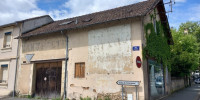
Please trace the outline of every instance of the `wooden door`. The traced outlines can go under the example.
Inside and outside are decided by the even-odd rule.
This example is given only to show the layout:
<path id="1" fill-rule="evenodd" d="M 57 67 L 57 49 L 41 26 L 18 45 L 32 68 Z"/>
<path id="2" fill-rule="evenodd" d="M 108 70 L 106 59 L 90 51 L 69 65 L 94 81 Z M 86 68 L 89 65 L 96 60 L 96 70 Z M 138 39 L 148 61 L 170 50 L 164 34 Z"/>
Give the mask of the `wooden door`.
<path id="1" fill-rule="evenodd" d="M 41 97 L 50 98 L 55 98 L 60 96 L 61 88 L 61 77 L 62 63 L 60 62 L 52 62 L 48 63 L 42 63 L 36 64 L 36 94 Z"/>

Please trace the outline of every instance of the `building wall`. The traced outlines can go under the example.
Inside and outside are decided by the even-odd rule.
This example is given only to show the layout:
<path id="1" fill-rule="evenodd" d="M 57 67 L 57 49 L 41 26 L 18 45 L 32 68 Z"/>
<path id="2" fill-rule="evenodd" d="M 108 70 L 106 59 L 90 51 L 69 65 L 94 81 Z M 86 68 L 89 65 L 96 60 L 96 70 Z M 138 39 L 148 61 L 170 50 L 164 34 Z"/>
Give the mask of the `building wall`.
<path id="1" fill-rule="evenodd" d="M 146 95 L 145 100 L 151 99 L 148 97 L 150 97 L 149 90 L 150 92 L 149 82 L 148 82 L 149 80 L 149 70 L 148 66 L 147 59 L 144 59 L 143 67 L 144 66 L 145 66 L 147 67 L 143 70 L 145 71 L 144 74 L 145 83 L 148 83 L 144 86 L 145 88 L 145 97 Z M 152 15 L 156 15 L 156 21 L 160 21 L 160 17 L 158 13 L 159 13 L 157 9 L 155 8 L 156 9 L 152 9 L 145 17 L 144 15 L 143 22 L 143 31 L 144 29 L 144 25 L 148 24 L 149 23 L 153 23 L 153 20 L 151 19 Z M 165 94 L 168 94 L 169 93 L 171 88 L 170 87 L 171 80 L 171 76 L 170 72 L 166 71 L 167 70 L 168 70 L 166 66 L 166 69 L 162 69 L 164 70 L 163 76 L 164 74 L 165 89 Z M 142 41 L 143 39 L 142 43 L 145 48 L 146 42 L 146 35 L 144 31 L 141 33 L 143 33 L 143 37 Z"/>
<path id="2" fill-rule="evenodd" d="M 12 27 L 8 27 L 6 28 L 0 29 L 0 60 L 3 59 L 5 59 L 16 58 L 17 50 L 18 40 L 13 38 L 17 38 L 15 37 L 19 36 L 20 29 L 19 26 L 10 26 Z M 11 37 L 11 47 L 9 48 L 3 48 L 4 38 L 4 34 L 7 32 L 12 32 Z"/>
<path id="3" fill-rule="evenodd" d="M 53 22 L 53 19 L 51 17 L 47 16 L 45 17 L 43 17 L 30 20 L 25 21 L 23 26 L 22 29 L 22 33 L 24 33 L 36 28 L 40 27 L 46 24 Z"/>
<path id="4" fill-rule="evenodd" d="M 13 38 L 17 38 L 15 37 L 19 36 L 21 24 L 19 24 L 15 26 L 11 26 L 3 28 L 0 29 L 0 64 L 8 64 L 8 75 L 7 86 L 6 88 L 10 91 L 12 91 L 14 88 L 15 73 L 16 65 L 17 48 L 18 44 L 18 40 Z M 11 47 L 7 48 L 3 48 L 4 38 L 4 34 L 7 32 L 12 32 L 11 35 Z M 0 74 L 1 76 L 1 72 Z"/>
<path id="5" fill-rule="evenodd" d="M 94 26 L 86 29 L 79 29 L 72 31 L 65 32 L 69 37 L 69 47 L 68 76 L 68 83 L 67 87 L 68 97 L 71 98 L 90 97 L 98 97 L 109 94 L 113 98 L 117 97 L 121 98 L 121 86 L 116 84 L 117 80 L 141 81 L 138 91 L 139 99 L 142 100 L 144 99 L 144 90 L 143 69 L 143 65 L 140 69 L 136 67 L 136 57 L 140 56 L 142 60 L 142 39 L 141 33 L 142 27 L 140 19 L 133 20 L 126 20 Z M 31 61 L 58 59 L 65 58 L 66 43 L 65 38 L 61 33 L 56 33 L 49 35 L 44 35 L 36 37 L 32 37 L 28 39 L 24 39 L 22 42 L 22 49 L 21 60 L 22 68 L 20 69 L 19 82 L 18 91 L 26 90 L 22 94 L 28 94 L 31 90 L 28 84 L 25 90 L 23 85 L 20 84 L 24 78 L 25 76 L 27 80 L 24 80 L 23 83 L 32 84 L 30 80 L 32 77 L 30 70 L 25 67 L 34 67 L 33 63 L 23 65 L 26 60 L 25 57 L 26 54 L 34 54 L 34 55 Z M 85 62 L 85 78 L 74 78 L 75 62 Z M 135 86 L 125 86 L 125 94 L 132 94 L 135 100 Z M 64 75 L 65 63 L 63 60 L 62 69 L 62 87 L 64 87 Z M 133 51 L 132 48 L 134 46 L 140 46 L 140 51 Z M 23 76 L 25 72 L 27 75 Z M 63 88 L 60 90 L 63 92 Z"/>
<path id="6" fill-rule="evenodd" d="M 143 71 L 143 67 L 137 69 L 135 61 L 137 56 L 142 57 L 141 46 L 142 48 L 141 39 L 141 20 L 136 20 L 132 21 L 128 21 L 122 22 L 106 25 L 83 31 L 70 33 L 69 36 L 69 65 L 68 74 L 69 72 L 68 95 L 69 98 L 79 98 L 80 96 L 85 97 L 89 96 L 90 97 L 98 97 L 109 94 L 113 99 L 117 97 L 121 98 L 121 86 L 116 84 L 118 80 L 141 81 L 139 88 L 139 99 L 144 100 L 144 90 Z M 86 74 L 85 78 L 74 78 L 74 67 L 76 62 L 85 62 L 86 69 L 85 74 Z M 135 87 L 133 86 L 131 87 L 125 86 L 125 94 L 132 94 L 135 100 Z M 140 46 L 140 51 L 132 51 L 132 46 Z"/>
<path id="7" fill-rule="evenodd" d="M 39 36 L 40 37 L 34 37 L 27 39 L 22 40 L 22 44 L 20 52 L 20 60 L 19 62 L 21 65 L 20 69 L 19 67 L 18 75 L 17 90 L 20 94 L 25 95 L 29 95 L 35 92 L 35 83 L 36 79 L 34 74 L 36 73 L 35 71 L 35 67 L 34 63 L 32 63 L 28 62 L 26 58 L 26 54 L 32 54 L 34 55 L 31 60 L 31 61 L 46 60 L 51 60 L 56 59 L 65 58 L 66 52 L 66 46 L 65 37 L 59 33 L 55 33 L 55 34 Z M 27 85 L 24 85 L 25 84 Z"/>

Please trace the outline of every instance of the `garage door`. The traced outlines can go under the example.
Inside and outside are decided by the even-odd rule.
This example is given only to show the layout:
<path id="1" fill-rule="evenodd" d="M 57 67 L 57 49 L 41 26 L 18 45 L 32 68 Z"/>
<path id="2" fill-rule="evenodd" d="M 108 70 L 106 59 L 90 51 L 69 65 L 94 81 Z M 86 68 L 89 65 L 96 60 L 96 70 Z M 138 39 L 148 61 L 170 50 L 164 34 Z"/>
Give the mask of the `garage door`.
<path id="1" fill-rule="evenodd" d="M 60 96 L 61 88 L 61 77 L 62 63 L 60 62 L 51 62 L 47 63 L 40 63 L 36 64 L 36 95 L 40 96 L 41 97 L 55 98 Z"/>

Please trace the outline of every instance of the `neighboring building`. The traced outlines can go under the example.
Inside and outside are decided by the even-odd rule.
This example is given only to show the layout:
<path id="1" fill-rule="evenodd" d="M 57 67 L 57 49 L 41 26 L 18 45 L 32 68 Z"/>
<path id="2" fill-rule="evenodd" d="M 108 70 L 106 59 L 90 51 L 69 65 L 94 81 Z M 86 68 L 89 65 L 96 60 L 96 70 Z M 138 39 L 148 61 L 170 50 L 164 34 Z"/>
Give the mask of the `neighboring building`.
<path id="1" fill-rule="evenodd" d="M 7 95 L 11 93 L 14 89 L 16 70 L 18 57 L 18 53 L 17 53 L 19 45 L 18 40 L 13 38 L 19 37 L 21 33 L 27 32 L 49 23 L 53 22 L 53 21 L 49 15 L 44 15 L 46 16 L 42 16 L 24 20 L 20 21 L 19 21 L 5 25 L 0 26 L 0 65 L 0 96 L 4 94 L 5 95 Z"/>
<path id="2" fill-rule="evenodd" d="M 138 87 L 137 93 L 139 100 L 147 100 L 166 95 L 166 93 L 170 91 L 168 82 L 170 78 L 164 78 L 171 75 L 163 72 L 163 68 L 156 64 L 154 60 L 143 60 L 142 52 L 143 48 L 146 44 L 144 29 L 144 25 L 148 23 L 154 23 L 151 19 L 151 14 L 155 13 L 157 17 L 153 20 L 161 21 L 167 32 L 168 41 L 169 45 L 173 43 L 163 2 L 162 0 L 150 0 L 126 6 L 104 11 L 81 16 L 57 21 L 23 34 L 19 37 L 23 46 L 20 50 L 20 65 L 17 86 L 17 91 L 22 95 L 33 95 L 50 97 L 63 96 L 65 84 L 65 74 L 66 72 L 66 89 L 67 97 L 71 99 L 74 98 L 78 99 L 82 97 L 101 98 L 107 96 L 113 99 L 120 99 L 122 90 L 121 86 L 116 84 L 117 80 L 140 81 L 140 85 Z M 124 97 L 129 100 L 136 98 L 136 88 L 133 86 L 124 86 Z M 137 68 L 135 60 L 138 55 L 142 60 L 142 68 Z M 134 46 L 138 46 L 135 52 L 133 49 Z M 158 69 L 156 74 L 154 68 Z M 67 67 L 67 73 L 65 70 Z"/>

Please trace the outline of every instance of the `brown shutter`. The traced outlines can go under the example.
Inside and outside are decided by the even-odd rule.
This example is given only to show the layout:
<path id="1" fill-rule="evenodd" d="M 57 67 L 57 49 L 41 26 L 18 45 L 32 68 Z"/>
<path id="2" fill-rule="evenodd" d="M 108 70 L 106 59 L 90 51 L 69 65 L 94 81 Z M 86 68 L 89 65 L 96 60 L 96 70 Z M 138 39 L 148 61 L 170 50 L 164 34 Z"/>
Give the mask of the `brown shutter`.
<path id="1" fill-rule="evenodd" d="M 76 63 L 75 66 L 75 77 L 76 79 L 79 75 L 79 64 Z"/>
<path id="2" fill-rule="evenodd" d="M 84 78 L 85 76 L 85 63 L 75 63 L 75 78 Z"/>
<path id="3" fill-rule="evenodd" d="M 81 77 L 84 78 L 85 76 L 85 63 L 82 63 L 81 66 Z"/>

